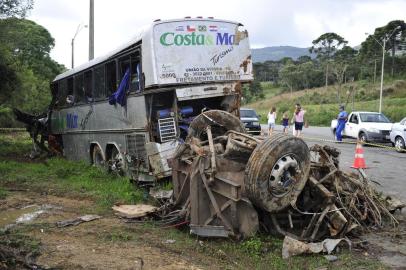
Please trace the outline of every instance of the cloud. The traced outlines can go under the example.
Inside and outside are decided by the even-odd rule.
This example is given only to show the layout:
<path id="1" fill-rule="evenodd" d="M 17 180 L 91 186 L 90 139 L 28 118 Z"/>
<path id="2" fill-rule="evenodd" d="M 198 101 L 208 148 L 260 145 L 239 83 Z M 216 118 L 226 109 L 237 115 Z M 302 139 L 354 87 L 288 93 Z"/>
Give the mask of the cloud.
<path id="1" fill-rule="evenodd" d="M 312 41 L 325 32 L 336 32 L 348 40 L 351 46 L 359 45 L 365 38 L 365 32 L 373 32 L 375 28 L 385 25 L 389 21 L 396 19 L 406 20 L 406 0 L 310 0 L 306 1 L 300 0 L 253 0 L 249 1 L 243 0 L 226 1 L 212 0 L 199 1 L 185 0 L 155 0 L 143 1 L 121 0 L 110 1 L 95 0 L 95 57 L 100 56 L 112 50 L 121 44 L 131 39 L 140 28 L 156 19 L 168 19 L 201 16 L 205 17 L 212 16 L 216 18 L 237 21 L 243 23 L 250 33 L 250 40 L 252 47 L 258 47 L 288 45 L 303 47 L 310 47 Z M 51 55 L 55 60 L 70 67 L 71 57 L 71 40 L 79 23 L 88 23 L 89 7 L 89 1 L 83 0 L 35 0 L 34 7 L 29 18 L 47 28 L 55 39 L 56 43 Z M 88 29 L 83 29 L 75 39 L 75 61 L 78 65 L 87 61 L 88 55 Z"/>

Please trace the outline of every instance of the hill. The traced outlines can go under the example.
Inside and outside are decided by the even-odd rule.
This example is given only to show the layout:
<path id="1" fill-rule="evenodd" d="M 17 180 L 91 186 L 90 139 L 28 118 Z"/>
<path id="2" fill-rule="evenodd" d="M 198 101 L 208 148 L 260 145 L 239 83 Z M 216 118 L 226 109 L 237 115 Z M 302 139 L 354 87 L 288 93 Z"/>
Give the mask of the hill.
<path id="1" fill-rule="evenodd" d="M 290 57 L 295 60 L 299 57 L 304 55 L 311 56 L 309 52 L 308 48 L 304 48 L 289 46 L 272 46 L 270 47 L 260 48 L 256 49 L 252 49 L 252 58 L 254 63 L 257 62 L 263 62 L 271 60 L 273 61 L 277 61 L 285 57 Z"/>
<path id="2" fill-rule="evenodd" d="M 254 108 L 261 116 L 261 122 L 265 122 L 268 110 L 274 105 L 277 109 L 279 119 L 285 111 L 293 114 L 294 104 L 301 103 L 303 108 L 307 111 L 307 114 L 310 125 L 319 126 L 329 126 L 331 120 L 335 118 L 338 112 L 337 95 L 337 89 L 335 85 L 329 86 L 327 90 L 323 87 L 298 91 L 291 93 L 287 92 L 283 92 L 281 88 L 272 86 L 270 83 L 261 83 L 264 89 L 265 99 L 244 105 L 244 107 Z M 349 112 L 356 110 L 377 111 L 379 106 L 379 85 L 364 81 L 359 81 L 343 85 L 341 92 L 342 104 L 348 101 L 346 109 Z M 399 121 L 406 116 L 406 80 L 393 80 L 391 81 L 386 81 L 383 91 L 384 98 L 383 103 L 383 113 L 393 122 Z M 354 96 L 354 108 L 352 101 L 352 96 L 347 96 L 347 91 L 351 88 L 355 89 Z"/>

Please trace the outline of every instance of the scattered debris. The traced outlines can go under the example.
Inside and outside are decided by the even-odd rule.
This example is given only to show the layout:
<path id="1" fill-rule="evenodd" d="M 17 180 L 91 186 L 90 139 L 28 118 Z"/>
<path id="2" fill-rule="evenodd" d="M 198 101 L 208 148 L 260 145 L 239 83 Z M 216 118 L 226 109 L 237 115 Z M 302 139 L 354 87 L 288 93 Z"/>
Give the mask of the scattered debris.
<path id="1" fill-rule="evenodd" d="M 62 228 L 60 227 L 75 226 L 84 222 L 87 222 L 99 219 L 102 217 L 98 215 L 86 215 L 72 219 L 61 221 L 56 222 L 57 227 Z"/>
<path id="2" fill-rule="evenodd" d="M 330 262 L 334 262 L 338 260 L 338 257 L 334 255 L 325 255 L 324 258 Z"/>
<path id="3" fill-rule="evenodd" d="M 171 199 L 173 195 L 173 190 L 162 190 L 154 188 L 151 188 L 149 192 L 149 195 L 154 198 L 160 201 L 167 200 Z"/>
<path id="4" fill-rule="evenodd" d="M 393 213 L 397 210 L 401 211 L 406 205 L 406 204 L 399 200 L 399 199 L 389 196 L 387 196 L 385 200 L 388 207 L 389 212 Z"/>
<path id="5" fill-rule="evenodd" d="M 174 202 L 171 208 L 179 211 L 173 217 L 173 224 L 181 222 L 189 222 L 190 232 L 205 237 L 247 237 L 262 229 L 269 233 L 277 234 L 308 242 L 320 241 L 326 238 L 343 238 L 350 233 L 355 233 L 372 227 L 381 228 L 388 220 L 394 227 L 399 223 L 392 214 L 393 209 L 401 209 L 404 205 L 393 200 L 389 201 L 373 188 L 372 183 L 361 169 L 357 173 L 349 174 L 339 170 L 339 150 L 330 146 L 313 145 L 310 149 L 302 139 L 282 134 L 276 134 L 268 138 L 246 134 L 238 118 L 225 112 L 212 110 L 205 112 L 195 118 L 190 125 L 189 133 L 184 144 L 179 147 L 171 161 Z"/>
<path id="6" fill-rule="evenodd" d="M 116 205 L 111 208 L 115 211 L 117 215 L 121 217 L 130 219 L 139 218 L 146 216 L 149 214 L 154 213 L 158 208 L 154 206 L 150 205 L 139 204 L 137 205 Z"/>
<path id="7" fill-rule="evenodd" d="M 314 253 L 319 253 L 323 252 L 329 254 L 334 250 L 339 243 L 343 241 L 347 242 L 350 249 L 351 247 L 351 242 L 347 239 L 326 239 L 321 242 L 313 243 L 306 243 L 292 238 L 286 235 L 283 242 L 282 253 L 282 258 L 286 259 L 292 256 L 303 254 Z"/>
<path id="8" fill-rule="evenodd" d="M 172 239 L 168 239 L 163 242 L 166 244 L 173 244 L 177 241 L 173 239 Z"/>

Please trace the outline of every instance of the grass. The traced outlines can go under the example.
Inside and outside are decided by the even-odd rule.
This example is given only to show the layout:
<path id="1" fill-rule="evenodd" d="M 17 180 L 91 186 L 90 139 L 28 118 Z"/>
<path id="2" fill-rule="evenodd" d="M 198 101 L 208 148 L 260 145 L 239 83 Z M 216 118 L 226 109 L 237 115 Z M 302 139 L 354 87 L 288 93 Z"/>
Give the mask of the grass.
<path id="1" fill-rule="evenodd" d="M 50 193 L 80 197 L 87 197 L 96 201 L 100 211 L 109 209 L 114 203 L 136 203 L 142 201 L 144 197 L 144 192 L 131 183 L 128 178 L 110 174 L 99 168 L 90 165 L 84 162 L 69 161 L 65 159 L 56 157 L 38 162 L 19 162 L 7 157 L 23 156 L 28 153 L 30 149 L 29 145 L 30 141 L 28 136 L 22 136 L 17 137 L 9 135 L 0 134 L 0 151 L 2 154 L 0 161 L 0 184 L 3 188 L 0 191 L 0 196 L 5 193 L 4 187 L 16 187 L 14 186 L 25 187 L 34 190 L 46 191 Z"/>
<path id="2" fill-rule="evenodd" d="M 6 159 L 11 157 L 9 156 L 18 156 L 22 157 L 27 154 L 28 154 L 32 147 L 32 143 L 29 136 L 27 132 L 11 132 L 7 133 L 0 133 L 0 159 Z"/>
<path id="3" fill-rule="evenodd" d="M 338 112 L 337 95 L 337 91 L 336 86 L 330 86 L 327 90 L 324 88 L 318 88 L 292 92 L 294 94 L 278 92 L 277 88 L 269 88 L 266 92 L 266 99 L 248 104 L 243 106 L 255 109 L 261 116 L 261 122 L 265 123 L 267 114 L 271 107 L 276 106 L 279 119 L 277 123 L 280 123 L 283 112 L 288 112 L 290 118 L 293 113 L 295 103 L 301 103 L 303 108 L 307 111 L 306 115 L 310 125 L 319 126 L 329 126 L 332 119 L 336 118 Z M 347 91 L 351 88 L 355 89 L 354 100 L 354 108 L 352 108 L 352 97 L 348 97 L 347 112 L 354 110 L 378 111 L 379 105 L 379 87 L 371 83 L 364 81 L 350 83 L 343 86 L 341 91 L 342 103 L 345 103 L 347 99 Z M 383 112 L 391 121 L 395 122 L 399 121 L 406 116 L 406 80 L 397 80 L 395 81 L 389 81 L 384 88 Z"/>

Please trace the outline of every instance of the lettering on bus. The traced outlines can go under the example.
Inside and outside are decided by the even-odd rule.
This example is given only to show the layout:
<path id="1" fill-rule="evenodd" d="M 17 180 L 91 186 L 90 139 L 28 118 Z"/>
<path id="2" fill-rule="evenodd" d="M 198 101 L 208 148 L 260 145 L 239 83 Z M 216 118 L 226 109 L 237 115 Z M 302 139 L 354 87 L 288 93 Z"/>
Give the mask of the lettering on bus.
<path id="1" fill-rule="evenodd" d="M 176 82 L 179 83 L 202 82 L 208 81 L 229 80 L 240 80 L 240 74 L 237 73 L 228 68 L 216 67 L 190 67 L 185 69 L 183 76 L 184 77 L 176 78 Z"/>
<path id="2" fill-rule="evenodd" d="M 160 37 L 160 43 L 164 46 L 190 46 L 213 45 L 234 45 L 235 41 L 235 35 L 227 33 L 218 33 L 215 37 L 211 35 L 207 34 L 196 34 L 194 31 L 190 34 L 176 34 L 173 32 L 164 32 Z"/>
<path id="3" fill-rule="evenodd" d="M 77 128 L 78 126 L 78 115 L 74 113 L 68 113 L 66 116 L 66 127 L 69 128 Z"/>
<path id="4" fill-rule="evenodd" d="M 213 65 L 215 65 L 219 62 L 221 58 L 223 58 L 231 52 L 232 52 L 234 48 L 232 45 L 231 47 L 219 53 L 214 55 L 210 60 L 212 61 Z"/>

